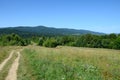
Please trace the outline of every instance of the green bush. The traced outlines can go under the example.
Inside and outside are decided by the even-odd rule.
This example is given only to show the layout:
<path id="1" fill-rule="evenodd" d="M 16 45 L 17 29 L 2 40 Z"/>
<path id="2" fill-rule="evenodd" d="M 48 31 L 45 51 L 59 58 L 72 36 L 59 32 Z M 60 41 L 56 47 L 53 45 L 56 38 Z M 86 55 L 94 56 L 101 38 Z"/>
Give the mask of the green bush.
<path id="1" fill-rule="evenodd" d="M 120 49 L 120 35 L 114 42 L 114 48 L 116 49 Z"/>
<path id="2" fill-rule="evenodd" d="M 0 45 L 3 46 L 8 46 L 12 45 L 21 46 L 25 46 L 29 44 L 31 44 L 29 43 L 31 42 L 26 39 L 21 38 L 19 35 L 13 33 L 13 34 L 6 35 L 2 35 L 0 38 Z"/>
<path id="3" fill-rule="evenodd" d="M 48 47 L 56 47 L 58 44 L 56 40 L 57 39 L 51 38 L 49 40 L 48 38 L 45 42 L 44 40 L 43 46 Z"/>

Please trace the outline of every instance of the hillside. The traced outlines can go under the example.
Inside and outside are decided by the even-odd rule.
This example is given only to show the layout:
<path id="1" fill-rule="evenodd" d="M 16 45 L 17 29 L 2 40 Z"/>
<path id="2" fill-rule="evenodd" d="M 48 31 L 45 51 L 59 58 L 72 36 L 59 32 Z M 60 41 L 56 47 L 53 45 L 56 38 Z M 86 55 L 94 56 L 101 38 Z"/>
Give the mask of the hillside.
<path id="1" fill-rule="evenodd" d="M 85 48 L 67 47 L 60 46 L 56 48 L 47 48 L 35 46 L 29 46 L 21 52 L 21 56 L 20 63 L 18 70 L 18 80 L 57 80 L 120 80 L 120 73 L 119 69 L 120 67 L 119 63 L 120 59 L 120 52 L 119 50 L 101 49 Z"/>
<path id="2" fill-rule="evenodd" d="M 88 34 L 88 33 L 92 34 L 101 35 L 105 33 L 101 33 L 87 30 L 78 30 L 74 29 L 60 28 L 56 28 L 41 26 L 32 27 L 26 26 L 20 26 L 18 27 L 12 27 L 4 28 L 0 28 L 0 35 L 3 34 L 7 34 L 14 33 L 18 34 L 22 36 L 26 36 L 37 35 L 39 36 L 44 35 L 52 36 L 57 35 L 75 35 Z"/>
<path id="3" fill-rule="evenodd" d="M 0 80 L 120 80 L 120 63 L 119 65 L 120 59 L 120 50 L 105 49 L 89 48 L 85 48 L 79 47 L 81 48 L 76 47 L 60 46 L 59 46 L 55 48 L 47 48 L 38 46 L 30 45 L 25 47 L 15 46 L 11 46 L 1 47 L 0 45 Z"/>

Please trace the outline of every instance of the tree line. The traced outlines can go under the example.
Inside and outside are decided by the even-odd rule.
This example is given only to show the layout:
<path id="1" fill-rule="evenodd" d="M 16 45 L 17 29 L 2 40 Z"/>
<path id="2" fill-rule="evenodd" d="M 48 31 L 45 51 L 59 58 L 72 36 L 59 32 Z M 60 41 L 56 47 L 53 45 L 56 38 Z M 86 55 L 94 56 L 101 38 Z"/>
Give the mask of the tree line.
<path id="1" fill-rule="evenodd" d="M 12 45 L 19 46 L 26 46 L 30 44 L 30 40 L 26 39 L 23 38 L 16 34 L 12 33 L 13 34 L 4 34 L 0 36 L 0 46 L 14 46 Z"/>
<path id="2" fill-rule="evenodd" d="M 30 38 L 25 38 L 18 36 L 20 35 L 14 34 L 11 34 L 7 35 L 2 35 L 0 38 L 0 45 L 3 46 L 11 45 L 26 46 L 32 44 L 31 42 L 38 43 L 36 44 L 40 46 L 51 47 L 55 47 L 59 45 L 64 46 L 68 46 L 83 47 L 98 48 L 103 48 L 116 49 L 120 49 L 120 34 L 116 34 L 102 35 L 94 35 L 90 34 L 80 35 L 74 35 L 58 36 L 33 36 Z"/>

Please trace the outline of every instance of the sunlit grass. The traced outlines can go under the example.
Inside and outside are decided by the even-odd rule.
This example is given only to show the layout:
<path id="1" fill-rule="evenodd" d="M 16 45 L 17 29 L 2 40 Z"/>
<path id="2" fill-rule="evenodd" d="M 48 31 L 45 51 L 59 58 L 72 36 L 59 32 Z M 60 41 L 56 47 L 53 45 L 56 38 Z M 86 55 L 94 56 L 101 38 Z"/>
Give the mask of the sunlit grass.
<path id="1" fill-rule="evenodd" d="M 18 73 L 18 80 L 120 80 L 120 51 L 118 50 L 105 49 L 87 48 L 66 47 L 48 48 L 47 48 L 34 46 L 30 46 L 23 51 L 22 54 L 20 61 L 20 65 Z"/>
<path id="2" fill-rule="evenodd" d="M 9 48 L 5 47 L 0 47 L 0 64 L 7 56 L 8 58 L 9 52 Z"/>
<path id="3" fill-rule="evenodd" d="M 8 59 L 8 57 L 11 52 L 11 51 L 21 49 L 21 47 L 19 46 L 0 46 L 0 65 L 7 57 Z M 6 77 L 11 66 L 13 62 L 16 57 L 16 53 L 17 52 L 13 53 L 13 55 L 11 59 L 5 64 L 3 68 L 0 72 L 0 80 L 5 80 L 5 76 Z"/>
<path id="4" fill-rule="evenodd" d="M 11 51 L 14 50 L 21 49 L 23 47 L 19 46 L 0 46 L 0 64 L 3 60 L 4 62 L 4 59 L 8 57 Z"/>
<path id="5" fill-rule="evenodd" d="M 11 59 L 6 63 L 4 67 L 0 72 L 0 80 L 5 80 L 5 79 L 8 74 L 9 69 L 10 69 L 12 64 L 14 60 L 17 56 L 17 55 L 18 54 L 14 53 Z"/>

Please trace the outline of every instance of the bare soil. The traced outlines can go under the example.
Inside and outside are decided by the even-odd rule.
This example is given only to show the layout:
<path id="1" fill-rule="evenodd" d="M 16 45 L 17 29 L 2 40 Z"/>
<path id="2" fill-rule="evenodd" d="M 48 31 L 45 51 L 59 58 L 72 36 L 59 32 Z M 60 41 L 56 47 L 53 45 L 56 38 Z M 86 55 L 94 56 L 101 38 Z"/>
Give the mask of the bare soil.
<path id="1" fill-rule="evenodd" d="M 4 60 L 0 65 L 0 72 L 2 70 L 5 65 L 11 58 L 14 52 L 15 51 L 12 51 L 9 56 L 9 57 Z"/>
<path id="2" fill-rule="evenodd" d="M 17 72 L 19 64 L 20 54 L 20 52 L 17 52 L 18 56 L 17 57 L 13 63 L 11 67 L 5 80 L 17 80 Z"/>

